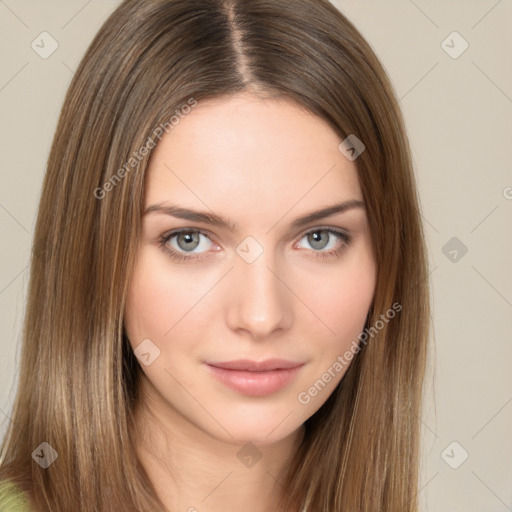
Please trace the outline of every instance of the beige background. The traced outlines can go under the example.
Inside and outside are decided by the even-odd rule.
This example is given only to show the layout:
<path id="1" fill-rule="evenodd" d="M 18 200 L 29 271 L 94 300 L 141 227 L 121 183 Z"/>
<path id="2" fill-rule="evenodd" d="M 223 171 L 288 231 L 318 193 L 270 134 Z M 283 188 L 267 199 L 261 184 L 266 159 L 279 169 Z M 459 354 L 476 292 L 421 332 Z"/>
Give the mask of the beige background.
<path id="1" fill-rule="evenodd" d="M 352 0 L 335 2 L 370 42 L 388 71 L 401 101 L 412 145 L 429 248 L 433 312 L 433 346 L 423 419 L 424 429 L 421 498 L 424 512 L 512 512 L 512 253 L 512 29 L 512 0 L 436 1 L 404 0 L 388 1 Z M 4 434 L 15 390 L 21 325 L 27 282 L 27 266 L 37 203 L 49 148 L 64 95 L 73 73 L 91 39 L 118 1 L 0 0 L 0 28 L 3 39 L 1 48 L 0 105 L 2 113 L 0 219 L 3 234 L 0 286 L 1 319 L 0 328 L 0 436 Z M 58 43 L 57 51 L 44 60 L 30 46 L 46 30 Z"/>

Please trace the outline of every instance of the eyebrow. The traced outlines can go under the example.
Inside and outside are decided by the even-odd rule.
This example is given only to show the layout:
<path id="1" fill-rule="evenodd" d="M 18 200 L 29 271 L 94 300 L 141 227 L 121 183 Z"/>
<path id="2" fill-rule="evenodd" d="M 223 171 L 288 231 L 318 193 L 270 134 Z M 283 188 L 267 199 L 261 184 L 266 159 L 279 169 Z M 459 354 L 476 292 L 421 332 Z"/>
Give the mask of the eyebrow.
<path id="1" fill-rule="evenodd" d="M 164 206 L 161 202 L 147 207 L 144 212 L 144 216 L 148 214 L 155 213 L 168 215 L 176 218 L 188 220 L 225 228 L 232 232 L 236 232 L 236 224 L 229 221 L 213 213 L 203 212 L 177 206 Z M 352 199 L 311 212 L 294 220 L 291 224 L 291 228 L 299 228 L 310 223 L 338 213 L 343 213 L 351 209 L 358 208 L 365 208 L 365 202 L 358 200 Z"/>

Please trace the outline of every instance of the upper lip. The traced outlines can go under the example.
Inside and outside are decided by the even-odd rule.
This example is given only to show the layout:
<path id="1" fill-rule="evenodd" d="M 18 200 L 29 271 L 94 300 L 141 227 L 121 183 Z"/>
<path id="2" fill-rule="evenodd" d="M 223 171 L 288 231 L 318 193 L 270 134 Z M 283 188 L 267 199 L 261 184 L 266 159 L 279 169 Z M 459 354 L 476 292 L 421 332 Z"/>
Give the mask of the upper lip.
<path id="1" fill-rule="evenodd" d="M 242 359 L 224 362 L 208 362 L 209 365 L 225 369 L 244 371 L 267 371 L 281 369 L 289 369 L 301 366 L 303 363 L 274 358 L 261 361 L 255 361 L 246 359 Z"/>

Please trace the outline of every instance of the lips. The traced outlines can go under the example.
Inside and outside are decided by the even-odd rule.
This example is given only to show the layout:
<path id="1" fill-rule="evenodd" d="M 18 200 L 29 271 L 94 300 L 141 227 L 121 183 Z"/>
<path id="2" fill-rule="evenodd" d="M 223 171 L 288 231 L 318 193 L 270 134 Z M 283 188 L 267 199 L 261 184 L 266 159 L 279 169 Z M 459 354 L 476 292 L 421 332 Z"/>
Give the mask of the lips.
<path id="1" fill-rule="evenodd" d="M 211 375 L 217 380 L 229 388 L 241 394 L 249 396 L 262 396 L 272 394 L 284 388 L 294 380 L 300 370 L 305 365 L 303 363 L 280 359 L 269 359 L 264 361 L 240 360 L 224 362 L 212 362 L 205 365 L 208 369 Z"/>
<path id="2" fill-rule="evenodd" d="M 206 363 L 212 366 L 229 370 L 260 372 L 275 370 L 288 369 L 295 368 L 302 365 L 303 363 L 274 358 L 275 359 L 268 359 L 260 362 L 246 359 L 242 359 L 224 362 L 212 362 Z"/>

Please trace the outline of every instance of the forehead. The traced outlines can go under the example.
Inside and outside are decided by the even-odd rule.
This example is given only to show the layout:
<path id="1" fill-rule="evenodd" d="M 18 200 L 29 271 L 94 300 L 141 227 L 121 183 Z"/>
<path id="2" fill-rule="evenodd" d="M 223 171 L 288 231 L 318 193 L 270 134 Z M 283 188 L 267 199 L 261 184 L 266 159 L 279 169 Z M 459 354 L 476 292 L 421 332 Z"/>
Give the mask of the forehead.
<path id="1" fill-rule="evenodd" d="M 245 94 L 234 96 L 211 99 L 199 103 L 168 133 L 164 135 L 152 154 L 146 177 L 146 204 L 177 201 L 188 206 L 225 210 L 230 207 L 234 215 L 256 211 L 263 215 L 263 204 L 273 217 L 279 211 L 288 209 L 299 200 L 305 209 L 345 199 L 361 198 L 356 166 L 342 155 L 338 148 L 342 140 L 328 123 L 290 100 L 280 99 L 261 99 Z"/>

